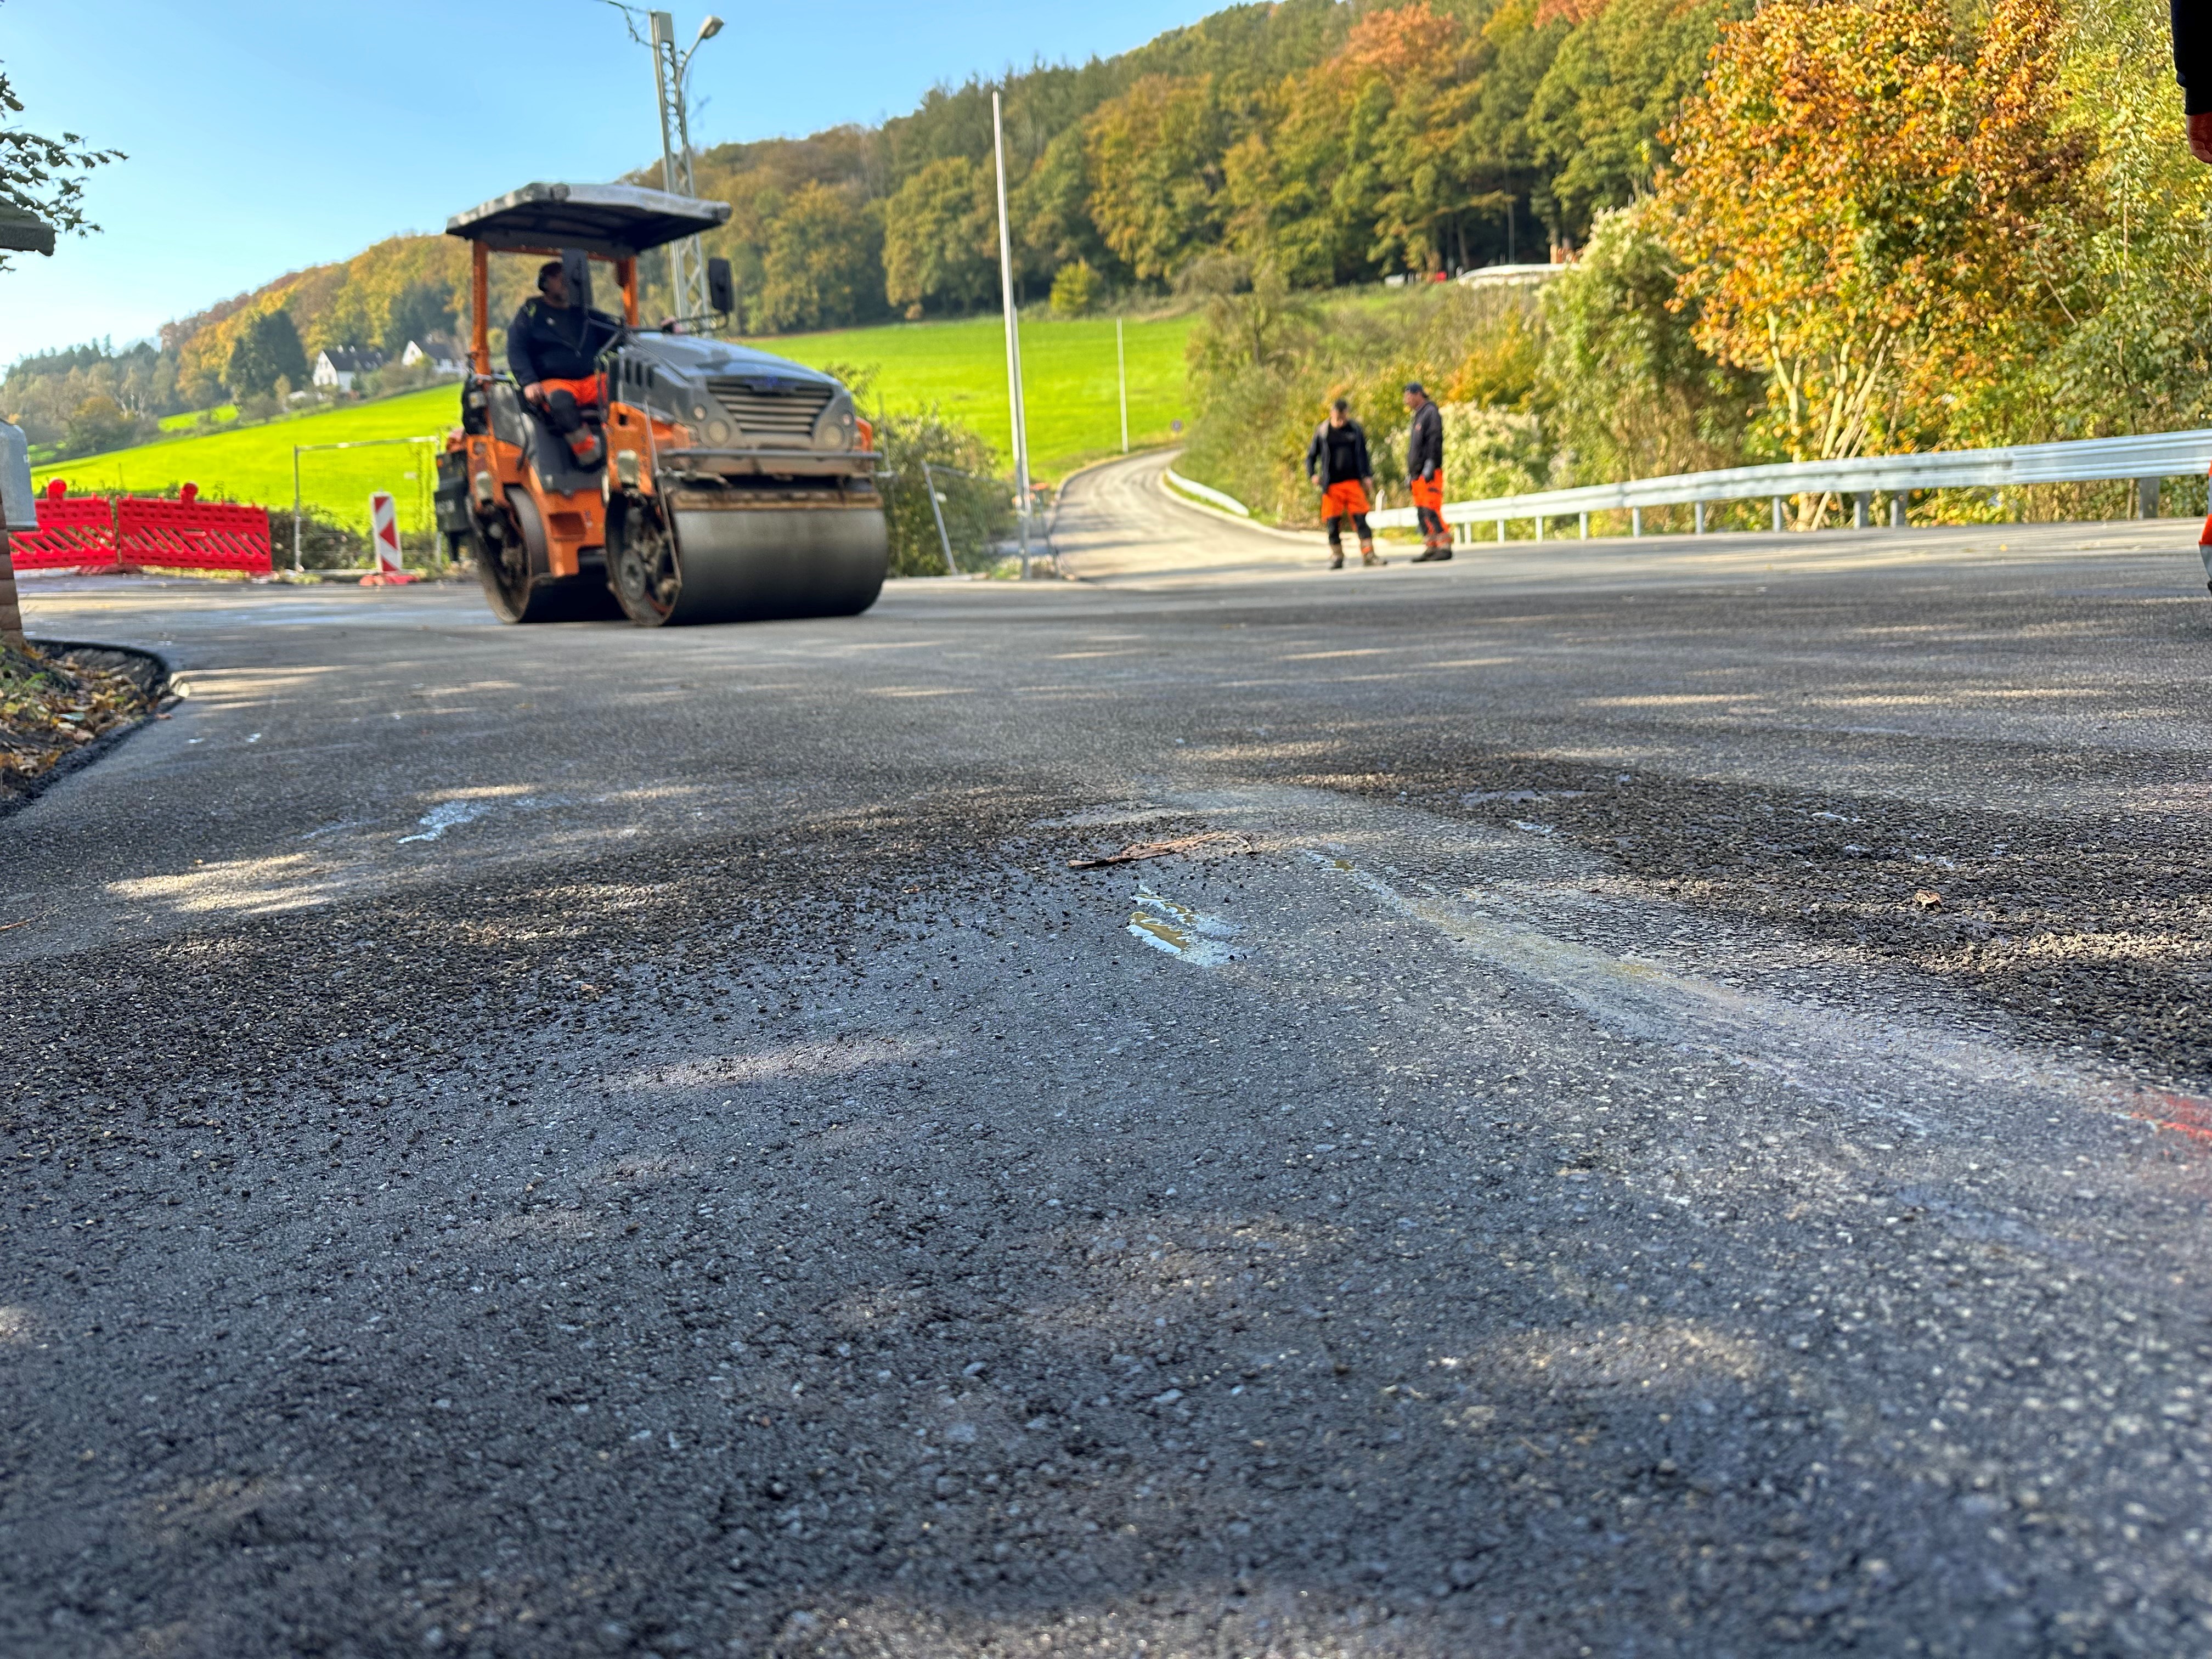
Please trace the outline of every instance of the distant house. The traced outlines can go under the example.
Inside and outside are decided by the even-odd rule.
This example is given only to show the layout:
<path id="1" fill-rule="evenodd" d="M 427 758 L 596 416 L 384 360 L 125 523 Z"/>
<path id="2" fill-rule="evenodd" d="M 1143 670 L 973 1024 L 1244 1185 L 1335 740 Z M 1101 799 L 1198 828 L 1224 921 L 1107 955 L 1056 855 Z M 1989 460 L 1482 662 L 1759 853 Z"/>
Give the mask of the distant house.
<path id="1" fill-rule="evenodd" d="M 351 392 L 357 376 L 382 367 L 385 360 L 382 353 L 371 349 L 354 348 L 329 348 L 318 354 L 310 377 L 316 386 L 342 392 Z"/>
<path id="2" fill-rule="evenodd" d="M 410 340 L 401 356 L 401 365 L 410 367 L 426 362 L 437 374 L 459 377 L 465 372 L 466 363 L 464 349 L 457 340 L 447 335 L 434 334 Z"/>
<path id="3" fill-rule="evenodd" d="M 1542 264 L 1523 263 L 1502 263 L 1465 270 L 1456 279 L 1460 284 L 1473 288 L 1485 288 L 1495 286 L 1537 286 L 1565 272 L 1570 268 L 1566 263 L 1556 262 Z"/>

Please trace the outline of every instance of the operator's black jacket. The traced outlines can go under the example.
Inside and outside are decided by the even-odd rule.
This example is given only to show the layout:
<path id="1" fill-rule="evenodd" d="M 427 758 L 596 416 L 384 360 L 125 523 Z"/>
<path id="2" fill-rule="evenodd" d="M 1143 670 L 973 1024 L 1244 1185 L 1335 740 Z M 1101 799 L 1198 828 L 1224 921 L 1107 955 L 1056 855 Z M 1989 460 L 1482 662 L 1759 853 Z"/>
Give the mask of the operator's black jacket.
<path id="1" fill-rule="evenodd" d="M 1408 440 L 1407 468 L 1408 479 L 1421 479 L 1441 471 L 1443 464 L 1443 434 L 1441 413 L 1434 401 L 1425 400 L 1413 413 Z"/>
<path id="2" fill-rule="evenodd" d="M 1307 472 L 1323 490 L 1340 482 L 1364 482 L 1373 474 L 1365 435 L 1358 421 L 1348 418 L 1340 428 L 1324 421 L 1316 429 L 1306 455 Z"/>
<path id="3" fill-rule="evenodd" d="M 619 325 L 608 314 L 576 307 L 554 308 L 540 296 L 526 300 L 507 330 L 507 354 L 510 370 L 523 386 L 548 379 L 582 379 L 596 373 L 596 356 L 619 333 Z"/>
<path id="4" fill-rule="evenodd" d="M 2169 0 L 2178 78 L 2185 92 L 2185 112 L 2191 115 L 2212 112 L 2212 15 L 2208 17 L 2203 0 Z"/>

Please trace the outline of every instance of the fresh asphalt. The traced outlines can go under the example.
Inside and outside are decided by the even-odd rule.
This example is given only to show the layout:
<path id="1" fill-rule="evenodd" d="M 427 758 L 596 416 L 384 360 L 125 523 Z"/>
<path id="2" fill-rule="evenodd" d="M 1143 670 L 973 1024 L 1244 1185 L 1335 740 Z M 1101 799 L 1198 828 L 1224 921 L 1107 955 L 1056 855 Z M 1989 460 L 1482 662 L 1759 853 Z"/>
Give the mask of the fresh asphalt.
<path id="1" fill-rule="evenodd" d="M 1316 548 L 1171 505 L 1144 459 L 1079 478 L 1054 531 L 1073 582 L 896 584 L 860 619 L 651 633 L 610 624 L 503 629 L 466 587 L 373 591 L 31 579 L 33 634 L 159 650 L 186 693 L 164 718 L 1 823 L 0 1650 L 10 1655 L 1340 1655 L 2185 1654 L 2212 1651 L 2207 1419 L 2212 1413 L 2212 1066 L 2203 864 L 2212 620 L 2188 525 L 1507 545 L 1433 568 L 1322 573 Z M 1200 836 L 1170 855 L 1079 871 L 1071 859 Z"/>

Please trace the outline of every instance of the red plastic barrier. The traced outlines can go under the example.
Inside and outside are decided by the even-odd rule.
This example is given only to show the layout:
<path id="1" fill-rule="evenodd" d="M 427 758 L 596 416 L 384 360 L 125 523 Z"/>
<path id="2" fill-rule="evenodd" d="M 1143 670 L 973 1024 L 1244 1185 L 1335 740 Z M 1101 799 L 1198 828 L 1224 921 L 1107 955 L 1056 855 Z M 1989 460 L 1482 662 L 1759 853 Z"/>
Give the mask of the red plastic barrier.
<path id="1" fill-rule="evenodd" d="M 268 574 L 272 569 L 270 521 L 266 507 L 200 502 L 194 485 L 185 485 L 180 501 L 135 497 L 70 496 L 57 479 L 35 501 L 39 528 L 10 535 L 10 550 L 17 569 L 71 568 L 88 570 L 149 567 Z"/>
<path id="2" fill-rule="evenodd" d="M 10 532 L 9 548 L 16 569 L 112 568 L 117 563 L 112 503 L 101 496 L 64 497 L 50 490 L 36 498 L 37 530 Z"/>
<path id="3" fill-rule="evenodd" d="M 115 520 L 116 559 L 121 565 L 269 574 L 271 568 L 270 520 L 266 507 L 125 497 L 118 501 Z"/>

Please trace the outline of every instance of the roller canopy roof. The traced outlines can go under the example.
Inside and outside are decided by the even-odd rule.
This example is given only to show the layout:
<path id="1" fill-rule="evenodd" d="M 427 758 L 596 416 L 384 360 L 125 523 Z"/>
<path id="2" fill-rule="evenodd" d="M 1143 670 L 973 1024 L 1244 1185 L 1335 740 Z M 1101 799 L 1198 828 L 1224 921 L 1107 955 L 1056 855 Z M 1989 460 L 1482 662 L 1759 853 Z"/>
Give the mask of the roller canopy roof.
<path id="1" fill-rule="evenodd" d="M 574 248 L 611 258 L 627 258 L 684 236 L 716 228 L 730 217 L 728 204 L 685 198 L 643 187 L 616 185 L 533 183 L 448 219 L 447 234 L 498 250 L 520 251 Z"/>

